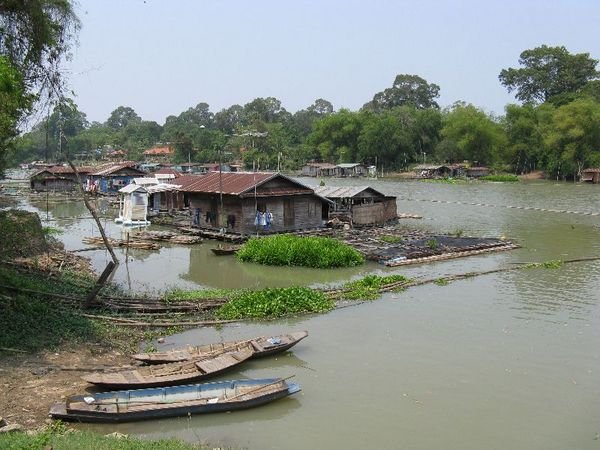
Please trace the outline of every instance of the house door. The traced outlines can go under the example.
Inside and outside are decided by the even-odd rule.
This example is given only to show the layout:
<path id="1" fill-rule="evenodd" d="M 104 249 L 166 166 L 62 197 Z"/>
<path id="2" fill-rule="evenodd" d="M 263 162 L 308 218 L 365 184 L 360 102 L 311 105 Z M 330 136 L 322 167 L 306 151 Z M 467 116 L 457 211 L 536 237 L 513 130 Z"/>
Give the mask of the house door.
<path id="1" fill-rule="evenodd" d="M 293 198 L 289 199 L 284 200 L 283 216 L 284 226 L 286 229 L 294 227 L 295 223 L 295 210 L 294 199 Z"/>

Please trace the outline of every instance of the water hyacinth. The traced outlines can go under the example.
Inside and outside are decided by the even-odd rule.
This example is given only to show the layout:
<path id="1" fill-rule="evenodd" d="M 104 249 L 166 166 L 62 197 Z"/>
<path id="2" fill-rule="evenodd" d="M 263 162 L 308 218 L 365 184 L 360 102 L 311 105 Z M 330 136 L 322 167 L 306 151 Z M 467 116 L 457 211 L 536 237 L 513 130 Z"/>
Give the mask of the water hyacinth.
<path id="1" fill-rule="evenodd" d="M 284 266 L 299 266 L 317 268 L 352 267 L 364 263 L 365 259 L 363 255 L 350 246 L 334 239 L 322 237 L 300 237 L 293 235 L 277 235 L 267 237 L 250 239 L 236 254 L 241 261 L 254 262 L 267 265 Z"/>
<path id="2" fill-rule="evenodd" d="M 272 318 L 296 313 L 325 312 L 334 308 L 334 302 L 318 291 L 303 287 L 290 287 L 288 288 L 268 288 L 256 291 L 246 291 L 239 294 L 217 310 L 216 317 L 220 319 L 229 320 L 248 318 Z"/>

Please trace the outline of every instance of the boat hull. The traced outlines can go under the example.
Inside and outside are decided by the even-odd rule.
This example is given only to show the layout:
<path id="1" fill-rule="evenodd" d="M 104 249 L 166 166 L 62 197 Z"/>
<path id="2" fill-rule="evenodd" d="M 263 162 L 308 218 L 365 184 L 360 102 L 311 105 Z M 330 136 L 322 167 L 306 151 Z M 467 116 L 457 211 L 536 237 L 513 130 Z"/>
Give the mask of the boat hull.
<path id="1" fill-rule="evenodd" d="M 148 366 L 142 366 L 135 369 L 130 369 L 107 373 L 92 373 L 80 377 L 85 381 L 107 389 L 133 389 L 170 386 L 192 383 L 218 375 L 235 367 L 251 357 L 254 351 L 251 344 L 247 343 L 230 351 L 186 361 L 180 362 L 171 362 L 163 364 Z"/>
<path id="2" fill-rule="evenodd" d="M 300 386 L 295 383 L 288 383 L 280 379 L 259 379 L 257 380 L 240 380 L 146 389 L 117 391 L 72 397 L 64 402 L 55 403 L 50 410 L 50 416 L 55 419 L 70 421 L 108 423 L 126 422 L 240 410 L 259 406 L 290 395 L 300 391 Z M 233 394 L 244 389 L 249 392 L 246 394 Z M 86 399 L 93 398 L 93 403 L 86 403 Z M 229 393 L 230 400 L 223 394 Z M 211 403 L 210 399 L 220 399 Z"/>
<path id="3" fill-rule="evenodd" d="M 244 345 L 249 342 L 253 348 L 253 352 L 251 359 L 264 357 L 283 352 L 288 350 L 308 336 L 308 332 L 303 331 L 283 335 L 270 337 L 259 337 L 245 341 L 233 341 L 172 350 L 164 352 L 143 353 L 132 355 L 132 358 L 147 364 L 159 364 L 188 361 L 197 358 L 202 357 L 207 354 L 216 354 L 221 351 L 240 345 Z M 268 342 L 271 339 L 273 343 Z"/>

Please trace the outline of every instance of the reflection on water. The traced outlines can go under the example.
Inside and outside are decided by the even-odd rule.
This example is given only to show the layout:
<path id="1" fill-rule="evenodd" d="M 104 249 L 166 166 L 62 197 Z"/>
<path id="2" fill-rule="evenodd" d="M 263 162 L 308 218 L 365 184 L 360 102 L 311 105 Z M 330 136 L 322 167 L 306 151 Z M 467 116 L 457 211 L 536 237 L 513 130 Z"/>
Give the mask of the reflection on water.
<path id="1" fill-rule="evenodd" d="M 384 295 L 381 299 L 321 315 L 261 323 L 248 323 L 193 330 L 167 338 L 159 348 L 233 340 L 307 329 L 310 335 L 287 354 L 243 364 L 239 370 L 220 378 L 285 376 L 293 375 L 303 389 L 299 395 L 259 408 L 241 412 L 106 427 L 86 426 L 103 431 L 118 431 L 149 437 L 177 437 L 193 442 L 203 441 L 226 447 L 257 449 L 363 448 L 474 450 L 492 448 L 561 450 L 568 449 L 598 449 L 600 394 L 598 382 L 600 363 L 600 261 L 589 261 L 565 265 L 558 269 L 534 269 L 498 273 L 456 281 L 446 286 L 426 285 Z M 470 203 L 600 212 L 600 186 L 545 182 L 505 184 L 491 183 L 446 184 L 371 180 L 367 183 L 385 194 L 398 196 L 398 212 L 421 214 L 424 219 L 402 221 L 408 226 L 439 233 L 461 231 L 464 235 L 492 237 L 504 236 L 522 245 L 518 250 L 407 267 L 387 268 L 373 264 L 345 271 L 320 271 L 265 267 L 239 263 L 232 257 L 213 257 L 210 241 L 196 246 L 166 246 L 155 252 L 132 251 L 128 266 L 133 288 L 163 289 L 167 287 L 232 287 L 298 284 L 332 284 L 372 271 L 383 274 L 397 273 L 424 279 L 550 260 L 600 256 L 600 218 L 588 216 L 466 204 Z M 60 237 L 69 249 L 82 248 L 81 237 L 98 234 L 91 220 L 65 219 L 65 233 Z M 95 268 L 102 270 L 109 258 L 104 252 L 92 252 Z M 116 238 L 121 231 L 107 218 L 107 231 Z M 328 184 L 349 185 L 355 180 L 327 180 Z M 126 286 L 123 263 L 116 278 Z M 123 249 L 116 249 L 121 261 L 124 257 Z M 320 180 L 301 179 L 311 184 Z M 73 211 L 85 217 L 86 211 Z"/>

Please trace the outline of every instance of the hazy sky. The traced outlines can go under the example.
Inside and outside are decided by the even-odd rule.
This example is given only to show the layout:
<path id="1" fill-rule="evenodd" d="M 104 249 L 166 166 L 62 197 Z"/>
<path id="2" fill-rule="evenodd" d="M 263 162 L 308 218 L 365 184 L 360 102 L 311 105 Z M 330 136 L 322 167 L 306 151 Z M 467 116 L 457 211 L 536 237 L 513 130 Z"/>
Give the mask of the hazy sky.
<path id="1" fill-rule="evenodd" d="M 462 1 L 418 0 L 80 0 L 76 10 L 82 22 L 82 29 L 70 68 L 70 86 L 77 94 L 75 101 L 90 121 L 104 122 L 117 106 L 131 106 L 144 120 L 154 120 L 163 125 L 166 116 L 175 115 L 201 102 L 207 102 L 214 113 L 235 103 L 242 105 L 258 97 L 275 96 L 290 113 L 305 108 L 321 97 L 330 101 L 336 110 L 343 107 L 356 111 L 377 92 L 391 86 L 396 74 L 415 74 L 441 87 L 440 106 L 447 106 L 458 100 L 469 102 L 487 111 L 502 114 L 504 106 L 515 99 L 499 84 L 498 75 L 503 68 L 517 67 L 520 52 L 541 45 L 563 45 L 572 53 L 588 52 L 596 59 L 600 58 L 600 0 L 466 0 Z"/>

